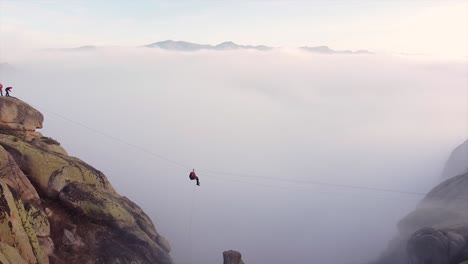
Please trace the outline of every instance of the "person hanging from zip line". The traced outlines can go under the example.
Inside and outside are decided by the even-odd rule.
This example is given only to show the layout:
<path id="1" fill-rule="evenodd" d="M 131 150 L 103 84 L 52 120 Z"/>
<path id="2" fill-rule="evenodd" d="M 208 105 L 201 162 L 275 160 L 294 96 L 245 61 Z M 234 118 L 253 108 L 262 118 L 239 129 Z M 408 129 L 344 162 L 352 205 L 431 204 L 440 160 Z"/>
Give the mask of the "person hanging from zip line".
<path id="1" fill-rule="evenodd" d="M 2 91 L 3 87 L 3 86 L 0 82 L 0 96 L 3 96 L 3 89 Z"/>
<path id="2" fill-rule="evenodd" d="M 14 87 L 8 87 L 4 90 L 6 91 L 6 95 L 4 95 L 8 97 L 11 95 L 9 94 L 10 92 L 13 88 Z"/>
<path id="3" fill-rule="evenodd" d="M 190 180 L 195 180 L 198 182 L 196 183 L 199 187 L 200 186 L 200 182 L 198 177 L 195 173 L 194 168 L 192 172 L 190 172 L 189 177 Z"/>

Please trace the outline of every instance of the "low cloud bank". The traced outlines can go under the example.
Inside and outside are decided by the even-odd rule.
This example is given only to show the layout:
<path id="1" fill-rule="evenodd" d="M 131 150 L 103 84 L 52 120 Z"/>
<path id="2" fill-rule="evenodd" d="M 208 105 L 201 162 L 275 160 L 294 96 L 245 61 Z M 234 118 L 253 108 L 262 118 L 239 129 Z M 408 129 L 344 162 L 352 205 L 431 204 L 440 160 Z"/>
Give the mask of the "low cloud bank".
<path id="1" fill-rule="evenodd" d="M 156 50 L 114 48 L 81 52 L 39 52 L 19 61 L 11 62 L 12 70 L 0 72 L 2 83 L 15 86 L 13 94 L 40 108 L 46 116 L 44 133 L 58 139 L 72 155 L 80 157 L 104 171 L 117 189 L 141 205 L 173 245 L 173 254 L 178 263 L 219 263 L 223 249 L 238 249 L 247 263 L 362 263 L 376 257 L 394 235 L 396 222 L 423 197 L 299 183 L 310 181 L 424 192 L 435 185 L 449 152 L 467 136 L 466 62 L 432 60 L 417 57 L 370 55 L 316 55 L 297 50 L 257 51 L 237 51 L 181 53 Z M 183 166 L 164 161 L 139 149 L 66 121 L 54 113 L 175 161 Z M 188 168 L 200 169 L 201 187 L 197 189 L 188 179 Z M 276 181 L 262 177 L 281 178 L 288 181 Z M 246 174 L 261 177 L 249 178 Z"/>

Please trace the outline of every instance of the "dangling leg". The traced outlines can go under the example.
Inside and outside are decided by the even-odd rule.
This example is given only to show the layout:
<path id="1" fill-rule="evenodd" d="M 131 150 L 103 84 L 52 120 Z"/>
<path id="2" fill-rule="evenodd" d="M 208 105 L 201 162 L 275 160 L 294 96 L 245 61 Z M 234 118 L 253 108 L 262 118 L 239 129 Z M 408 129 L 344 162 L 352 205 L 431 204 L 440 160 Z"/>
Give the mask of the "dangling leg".
<path id="1" fill-rule="evenodd" d="M 197 185 L 200 186 L 199 178 L 197 177 L 196 176 Z"/>

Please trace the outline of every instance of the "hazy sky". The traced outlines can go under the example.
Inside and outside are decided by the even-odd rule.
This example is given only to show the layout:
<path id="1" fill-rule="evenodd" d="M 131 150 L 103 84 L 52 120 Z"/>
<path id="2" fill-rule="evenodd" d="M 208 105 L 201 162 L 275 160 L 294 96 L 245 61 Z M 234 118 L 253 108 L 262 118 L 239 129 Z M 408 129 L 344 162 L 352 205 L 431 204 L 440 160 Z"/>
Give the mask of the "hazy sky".
<path id="1" fill-rule="evenodd" d="M 367 49 L 379 51 L 425 54 L 449 56 L 467 56 L 468 14 L 468 2 L 464 0 L 414 0 L 410 1 L 396 0 L 243 0 L 234 1 L 198 0 L 150 0 L 128 1 L 122 0 L 108 1 L 74 0 L 61 1 L 55 0 L 0 0 L 1 46 L 4 52 L 12 52 L 18 48 L 69 47 L 84 45 L 103 45 L 136 46 L 162 40 L 171 39 L 213 44 L 228 40 L 246 44 L 261 44 L 284 47 L 328 45 L 337 49 Z"/>

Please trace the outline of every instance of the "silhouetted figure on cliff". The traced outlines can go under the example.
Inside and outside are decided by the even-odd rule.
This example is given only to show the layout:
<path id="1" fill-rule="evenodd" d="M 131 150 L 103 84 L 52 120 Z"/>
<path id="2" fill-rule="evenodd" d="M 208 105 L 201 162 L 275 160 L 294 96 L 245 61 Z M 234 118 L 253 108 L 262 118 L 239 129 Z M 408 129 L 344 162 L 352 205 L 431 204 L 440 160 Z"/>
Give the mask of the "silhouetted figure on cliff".
<path id="1" fill-rule="evenodd" d="M 194 168 L 192 172 L 191 171 L 189 176 L 190 180 L 195 180 L 197 181 L 197 185 L 200 186 L 199 178 L 197 176 L 194 171 Z"/>
<path id="2" fill-rule="evenodd" d="M 4 90 L 6 91 L 6 96 L 8 97 L 11 95 L 9 94 L 12 89 L 12 87 L 8 87 Z"/>
<path id="3" fill-rule="evenodd" d="M 0 96 L 3 96 L 3 86 L 0 82 Z"/>

